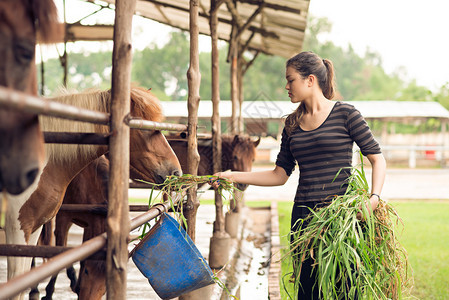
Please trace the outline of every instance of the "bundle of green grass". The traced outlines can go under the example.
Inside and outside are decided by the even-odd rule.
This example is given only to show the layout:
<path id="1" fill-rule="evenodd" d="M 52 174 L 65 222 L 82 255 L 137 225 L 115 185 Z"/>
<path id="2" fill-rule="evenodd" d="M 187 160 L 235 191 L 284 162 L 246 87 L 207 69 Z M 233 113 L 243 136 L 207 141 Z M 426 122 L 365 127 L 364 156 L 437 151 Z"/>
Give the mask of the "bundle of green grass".
<path id="1" fill-rule="evenodd" d="M 235 192 L 242 192 L 231 181 L 224 178 L 218 178 L 211 175 L 205 175 L 201 176 L 189 174 L 184 174 L 180 176 L 175 175 L 167 176 L 164 182 L 160 184 L 155 184 L 141 180 L 137 180 L 147 184 L 152 188 L 151 191 L 148 202 L 150 207 L 154 204 L 154 200 L 162 197 L 164 193 L 167 197 L 173 212 L 180 212 L 176 215 L 179 222 L 184 224 L 185 228 L 187 228 L 187 222 L 182 212 L 183 210 L 183 201 L 181 201 L 175 205 L 174 198 L 180 195 L 183 197 L 189 189 L 208 183 L 217 182 L 219 183 L 217 190 L 224 202 L 231 203 L 231 201 L 235 201 Z M 149 229 L 150 225 L 148 223 L 143 226 L 143 231 L 140 237 L 143 238 Z"/>
<path id="2" fill-rule="evenodd" d="M 292 256 L 294 263 L 293 279 L 295 284 L 295 291 L 300 287 L 299 278 L 301 271 L 301 263 L 310 256 L 313 260 L 317 276 L 315 288 L 319 289 L 320 299 L 354 299 L 356 294 L 358 299 L 400 299 L 409 291 L 412 281 L 406 251 L 399 242 L 396 234 L 401 220 L 395 209 L 381 199 L 377 208 L 374 213 L 370 213 L 365 205 L 369 202 L 368 184 L 362 164 L 361 170 L 353 169 L 347 192 L 342 196 L 336 196 L 329 205 L 310 213 L 306 220 L 308 224 L 304 229 L 301 223 L 298 231 L 292 233 L 291 250 L 287 256 Z"/>

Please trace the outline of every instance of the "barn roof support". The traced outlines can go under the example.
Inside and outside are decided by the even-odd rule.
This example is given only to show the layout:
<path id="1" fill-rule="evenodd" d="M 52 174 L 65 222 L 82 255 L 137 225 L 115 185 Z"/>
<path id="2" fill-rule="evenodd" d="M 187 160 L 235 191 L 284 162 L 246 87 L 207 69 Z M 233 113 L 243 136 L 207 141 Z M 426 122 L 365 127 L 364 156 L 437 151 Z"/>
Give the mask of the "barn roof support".
<path id="1" fill-rule="evenodd" d="M 106 265 L 107 299 L 112 300 L 126 299 L 127 283 L 128 243 L 127 237 L 130 231 L 129 211 L 128 209 L 129 167 L 130 128 L 123 121 L 130 112 L 130 103 L 129 98 L 131 87 L 132 44 L 131 40 L 132 20 L 135 10 L 136 0 L 117 0 L 115 12 L 114 43 L 112 58 L 111 116 L 110 130 L 112 133 L 109 146 L 110 174 L 110 179 L 108 183 L 109 196 L 108 203 L 107 230 L 107 250 Z"/>

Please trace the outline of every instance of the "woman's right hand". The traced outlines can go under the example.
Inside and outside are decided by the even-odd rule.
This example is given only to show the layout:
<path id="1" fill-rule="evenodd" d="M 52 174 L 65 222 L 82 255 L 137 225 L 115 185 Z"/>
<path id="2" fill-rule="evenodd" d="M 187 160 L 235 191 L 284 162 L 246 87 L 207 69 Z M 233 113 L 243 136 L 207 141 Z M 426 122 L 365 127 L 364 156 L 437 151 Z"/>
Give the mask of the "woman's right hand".
<path id="1" fill-rule="evenodd" d="M 210 179 L 209 184 L 215 189 L 217 189 L 220 185 L 220 178 L 223 178 L 233 182 L 232 173 L 231 171 L 227 171 L 223 172 L 218 172 L 212 175 L 212 176 Z"/>

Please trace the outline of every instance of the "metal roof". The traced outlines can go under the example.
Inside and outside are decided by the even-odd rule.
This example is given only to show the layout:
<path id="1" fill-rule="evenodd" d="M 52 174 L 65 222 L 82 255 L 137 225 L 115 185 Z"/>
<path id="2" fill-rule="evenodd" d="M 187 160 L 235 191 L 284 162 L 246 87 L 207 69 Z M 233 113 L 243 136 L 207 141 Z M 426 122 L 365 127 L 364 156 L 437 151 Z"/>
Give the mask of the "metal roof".
<path id="1" fill-rule="evenodd" d="M 380 101 L 346 101 L 349 103 L 353 104 L 362 114 L 365 118 L 438 118 L 449 119 L 449 111 L 440 104 L 441 103 L 430 101 L 384 101 L 378 100 Z"/>
<path id="2" fill-rule="evenodd" d="M 343 101 L 354 105 L 366 119 L 401 119 L 434 118 L 449 119 L 449 111 L 438 102 L 426 101 Z M 279 119 L 289 114 L 294 111 L 298 104 L 294 104 L 289 101 L 244 101 L 242 105 L 242 114 L 243 118 Z M 182 101 L 161 101 L 164 113 L 167 118 L 182 117 L 187 117 L 187 111 L 186 102 Z M 209 100 L 201 100 L 198 111 L 198 118 L 210 118 L 212 115 L 212 102 Z M 219 110 L 221 118 L 231 118 L 232 106 L 231 101 L 222 101 L 220 103 Z"/>
<path id="3" fill-rule="evenodd" d="M 219 39 L 229 41 L 231 34 L 233 15 L 241 28 L 246 28 L 241 32 L 242 44 L 248 43 L 248 50 L 254 50 L 273 55 L 277 55 L 288 58 L 301 51 L 307 22 L 307 17 L 310 0 L 242 0 L 230 1 L 226 0 L 219 8 L 218 13 L 219 22 L 217 31 Z M 136 7 L 136 14 L 170 26 L 189 31 L 189 0 L 137 0 Z M 199 0 L 199 34 L 210 35 L 209 18 L 210 0 Z M 102 0 L 110 4 L 115 4 L 115 0 Z M 84 0 L 95 4 L 96 0 Z M 232 7 L 232 3 L 236 3 L 234 9 Z M 243 26 L 248 23 L 247 27 Z"/>

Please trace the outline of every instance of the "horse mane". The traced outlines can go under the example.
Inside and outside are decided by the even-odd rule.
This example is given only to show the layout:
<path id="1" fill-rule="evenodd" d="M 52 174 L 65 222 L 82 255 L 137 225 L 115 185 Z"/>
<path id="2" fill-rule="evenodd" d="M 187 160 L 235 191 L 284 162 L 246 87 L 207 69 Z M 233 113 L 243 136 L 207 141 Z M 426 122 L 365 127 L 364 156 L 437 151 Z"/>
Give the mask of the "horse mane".
<path id="1" fill-rule="evenodd" d="M 237 143 L 242 148 L 243 151 L 249 152 L 250 151 L 254 151 L 255 147 L 254 146 L 254 142 L 252 141 L 250 136 L 244 135 L 223 135 L 222 138 L 222 142 L 226 144 L 232 145 L 233 148 Z"/>
<path id="2" fill-rule="evenodd" d="M 131 107 L 132 117 L 136 117 L 141 118 L 145 120 L 149 120 L 159 122 L 163 122 L 164 118 L 162 107 L 158 98 L 147 89 L 140 87 L 131 87 Z"/>
<path id="3" fill-rule="evenodd" d="M 48 43 L 57 41 L 57 38 L 63 36 L 63 26 L 61 26 L 58 19 L 58 15 L 57 8 L 53 0 L 23 0 L 22 3 L 27 7 L 28 7 L 35 24 L 36 31 L 38 36 L 38 41 L 41 43 Z"/>
<path id="4" fill-rule="evenodd" d="M 60 95 L 50 99 L 62 103 L 76 106 L 82 108 L 108 113 L 110 112 L 111 95 L 110 90 L 89 89 L 79 93 L 62 89 L 59 93 Z M 159 121 L 163 120 L 162 108 L 159 101 L 154 95 L 142 88 L 138 87 L 131 88 L 131 116 L 154 121 Z M 105 125 L 69 120 L 61 118 L 40 116 L 41 125 L 44 131 L 63 132 L 96 133 L 105 134 L 109 133 L 109 126 Z M 46 144 L 49 161 L 63 162 L 72 160 L 81 157 L 89 158 L 95 156 L 98 148 L 97 145 Z"/>

